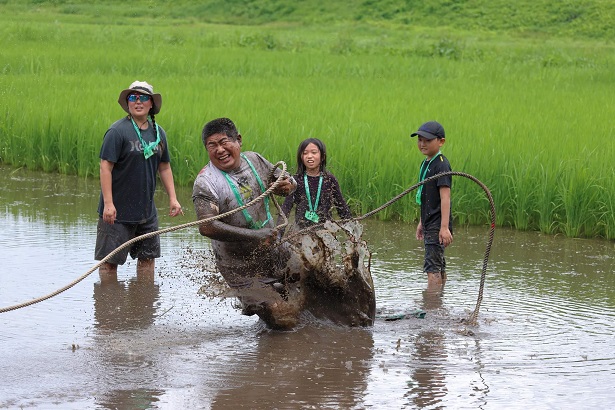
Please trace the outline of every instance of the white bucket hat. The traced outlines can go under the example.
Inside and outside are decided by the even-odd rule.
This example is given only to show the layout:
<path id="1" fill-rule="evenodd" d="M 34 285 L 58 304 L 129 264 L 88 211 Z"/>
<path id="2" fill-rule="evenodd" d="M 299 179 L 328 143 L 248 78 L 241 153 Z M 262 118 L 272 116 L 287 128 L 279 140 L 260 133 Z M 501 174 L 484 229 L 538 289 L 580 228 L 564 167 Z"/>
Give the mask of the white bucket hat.
<path id="1" fill-rule="evenodd" d="M 146 82 L 142 81 L 134 81 L 129 87 L 129 88 L 122 91 L 121 92 L 118 99 L 118 102 L 123 109 L 128 113 L 129 113 L 127 98 L 130 93 L 136 91 L 142 94 L 146 94 L 151 96 L 153 100 L 153 113 L 157 115 L 160 111 L 162 103 L 162 98 L 160 94 L 154 93 L 153 86 Z"/>

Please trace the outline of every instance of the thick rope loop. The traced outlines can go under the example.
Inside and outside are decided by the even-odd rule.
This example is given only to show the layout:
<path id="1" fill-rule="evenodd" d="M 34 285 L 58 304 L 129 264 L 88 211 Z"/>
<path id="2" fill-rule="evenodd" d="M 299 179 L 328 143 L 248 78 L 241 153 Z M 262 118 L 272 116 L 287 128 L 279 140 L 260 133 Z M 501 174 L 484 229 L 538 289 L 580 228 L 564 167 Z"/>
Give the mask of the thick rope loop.
<path id="1" fill-rule="evenodd" d="M 280 160 L 274 167 L 270 174 L 270 180 L 275 169 L 281 166 L 282 170 L 279 176 L 266 191 L 249 203 L 220 215 L 148 233 L 129 240 L 113 251 L 80 277 L 69 284 L 45 296 L 12 306 L 0 308 L 0 313 L 18 309 L 40 302 L 55 296 L 72 287 L 84 279 L 118 252 L 137 241 L 165 233 L 211 222 L 228 216 L 255 204 L 270 195 L 278 211 L 284 222 L 276 227 L 281 228 L 286 226 L 288 221 L 272 193 L 286 176 L 286 164 Z M 360 221 L 373 215 L 391 205 L 418 187 L 431 181 L 449 175 L 460 176 L 470 179 L 479 185 L 485 193 L 490 203 L 490 213 L 491 219 L 489 237 L 484 256 L 477 302 L 474 310 L 466 321 L 467 324 L 476 325 L 480 306 L 482 302 L 488 261 L 494 237 L 496 217 L 494 201 L 490 191 L 482 182 L 473 176 L 464 172 L 450 171 L 432 176 L 410 187 L 379 207 L 359 217 L 332 222 L 340 224 L 352 220 Z M 282 243 L 302 233 L 323 226 L 320 223 L 301 230 L 283 238 Z"/>

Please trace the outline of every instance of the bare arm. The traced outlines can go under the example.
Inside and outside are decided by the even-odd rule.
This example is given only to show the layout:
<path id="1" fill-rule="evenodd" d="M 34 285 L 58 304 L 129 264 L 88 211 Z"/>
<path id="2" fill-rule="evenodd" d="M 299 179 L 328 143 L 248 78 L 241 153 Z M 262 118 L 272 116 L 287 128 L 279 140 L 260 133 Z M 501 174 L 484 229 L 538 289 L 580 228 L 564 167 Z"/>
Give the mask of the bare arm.
<path id="1" fill-rule="evenodd" d="M 181 206 L 177 199 L 175 190 L 174 185 L 174 181 L 170 163 L 166 162 L 160 162 L 158 169 L 159 175 L 165 189 L 169 197 L 169 215 L 173 217 L 183 213 Z"/>
<path id="2" fill-rule="evenodd" d="M 101 190 L 103 198 L 103 219 L 105 223 L 113 224 L 117 216 L 117 212 L 113 202 L 112 185 L 112 171 L 114 167 L 114 163 L 106 160 L 100 160 L 100 178 Z"/>
<path id="3" fill-rule="evenodd" d="M 441 186 L 439 189 L 441 204 L 441 225 L 440 229 L 439 236 L 440 243 L 446 247 L 452 243 L 453 239 L 452 233 L 450 232 L 449 227 L 451 207 L 451 191 L 450 187 L 445 186 Z"/>
<path id="4" fill-rule="evenodd" d="M 416 233 L 416 239 L 421 241 L 424 240 L 424 233 L 421 219 L 419 219 L 419 222 L 417 226 Z"/>

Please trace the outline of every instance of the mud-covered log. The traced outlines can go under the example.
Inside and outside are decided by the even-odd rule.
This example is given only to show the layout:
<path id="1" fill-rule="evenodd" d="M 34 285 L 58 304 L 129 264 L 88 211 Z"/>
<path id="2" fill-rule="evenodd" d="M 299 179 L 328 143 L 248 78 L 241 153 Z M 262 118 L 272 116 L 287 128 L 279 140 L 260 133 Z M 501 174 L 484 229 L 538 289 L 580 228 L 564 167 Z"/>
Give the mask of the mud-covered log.
<path id="1" fill-rule="evenodd" d="M 327 222 L 316 229 L 307 230 L 292 236 L 286 247 L 286 263 L 279 274 L 281 281 L 268 288 L 250 289 L 241 290 L 238 295 L 245 305 L 244 309 L 253 309 L 252 313 L 257 314 L 270 327 L 276 329 L 290 329 L 298 325 L 302 319 L 311 317 L 348 326 L 372 326 L 375 315 L 375 293 L 370 268 L 371 255 L 365 242 L 361 239 L 362 225 L 356 221 L 348 221 L 343 223 Z M 244 302 L 253 299 L 253 295 L 261 299 L 267 298 L 269 302 L 255 306 Z"/>

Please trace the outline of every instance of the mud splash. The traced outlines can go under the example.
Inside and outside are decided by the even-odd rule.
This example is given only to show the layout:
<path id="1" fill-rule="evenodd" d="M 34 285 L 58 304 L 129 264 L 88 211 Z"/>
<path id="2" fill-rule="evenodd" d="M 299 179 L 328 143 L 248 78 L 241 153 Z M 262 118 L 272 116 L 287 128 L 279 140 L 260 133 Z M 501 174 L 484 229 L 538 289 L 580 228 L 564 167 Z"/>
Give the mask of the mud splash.
<path id="1" fill-rule="evenodd" d="M 328 221 L 316 228 L 290 234 L 281 240 L 286 262 L 275 276 L 282 279 L 272 286 L 254 286 L 242 289 L 230 288 L 224 284 L 219 273 L 213 272 L 211 263 L 207 263 L 207 273 L 200 277 L 201 286 L 199 293 L 211 297 L 237 298 L 240 302 L 237 307 L 246 315 L 256 314 L 270 329 L 289 330 L 314 319 L 329 321 L 335 324 L 354 327 L 359 326 L 364 327 L 373 325 L 375 317 L 375 292 L 370 269 L 371 255 L 366 242 L 362 239 L 363 227 L 358 221 L 334 222 Z"/>

